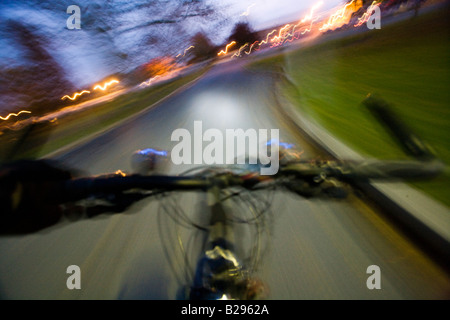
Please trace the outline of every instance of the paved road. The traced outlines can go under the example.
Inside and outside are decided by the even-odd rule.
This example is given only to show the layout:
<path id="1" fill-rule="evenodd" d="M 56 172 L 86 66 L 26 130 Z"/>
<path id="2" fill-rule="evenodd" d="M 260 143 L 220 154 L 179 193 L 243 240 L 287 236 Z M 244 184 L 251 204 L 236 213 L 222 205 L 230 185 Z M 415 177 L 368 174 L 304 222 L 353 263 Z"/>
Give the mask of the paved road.
<path id="1" fill-rule="evenodd" d="M 306 200 L 290 194 L 277 193 L 264 196 L 272 202 L 272 211 L 267 214 L 267 223 L 261 234 L 269 246 L 261 253 L 257 275 L 268 286 L 270 299 L 438 299 L 450 297 L 450 278 L 395 227 L 356 196 L 344 201 Z M 170 264 L 166 258 L 175 242 L 176 225 L 162 213 L 158 199 L 150 199 L 134 207 L 125 214 L 111 216 L 106 215 L 69 224 L 24 237 L 6 237 L 0 239 L 0 297 L 10 299 L 174 299 L 179 286 L 176 279 L 184 270 L 180 254 L 169 255 L 175 258 Z M 218 65 L 190 88 L 109 132 L 58 157 L 70 166 L 83 170 L 87 174 L 97 174 L 119 170 L 130 171 L 130 155 L 134 150 L 151 146 L 171 150 L 174 144 L 170 139 L 173 130 L 183 127 L 193 132 L 193 121 L 202 120 L 204 130 L 211 128 L 221 129 L 280 129 L 280 139 L 296 143 L 306 159 L 325 156 L 313 147 L 276 113 L 272 77 L 247 71 L 240 63 Z M 198 207 L 203 199 L 194 194 L 187 194 L 172 199 L 182 204 L 181 208 L 193 219 L 197 219 Z M 77 264 L 81 269 L 81 290 L 68 290 L 66 286 L 66 267 Z M 378 265 L 381 271 L 381 290 L 369 290 L 366 285 L 367 269 L 371 265 Z M 185 241 L 186 251 L 194 252 L 191 245 L 195 239 L 190 231 L 179 228 L 180 235 Z M 171 172 L 181 172 L 187 166 L 173 166 Z"/>

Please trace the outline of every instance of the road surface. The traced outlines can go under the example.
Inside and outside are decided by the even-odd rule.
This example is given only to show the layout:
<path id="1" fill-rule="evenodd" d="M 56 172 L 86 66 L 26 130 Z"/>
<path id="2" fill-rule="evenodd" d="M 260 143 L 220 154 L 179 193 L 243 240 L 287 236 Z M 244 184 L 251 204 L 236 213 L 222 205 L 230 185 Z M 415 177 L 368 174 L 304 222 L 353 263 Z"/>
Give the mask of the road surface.
<path id="1" fill-rule="evenodd" d="M 450 299 L 450 277 L 407 238 L 401 231 L 357 196 L 353 196 L 346 200 L 307 200 L 294 195 L 279 192 L 271 195 L 272 209 L 267 215 L 267 224 L 263 234 L 268 246 L 261 255 L 257 275 L 268 287 L 268 299 Z M 104 215 L 92 219 L 69 223 L 28 236 L 4 237 L 0 238 L 0 297 L 4 299 L 175 299 L 180 285 L 176 279 L 184 269 L 179 255 L 173 255 L 174 261 L 168 263 L 169 246 L 177 243 L 174 234 L 175 224 L 161 214 L 159 199 L 151 199 L 134 206 L 126 214 Z M 279 129 L 281 140 L 295 143 L 305 158 L 325 157 L 276 112 L 276 96 L 273 89 L 274 77 L 249 71 L 240 62 L 217 65 L 191 87 L 95 139 L 56 156 L 65 163 L 88 174 L 130 170 L 130 156 L 134 150 L 149 147 L 171 150 L 175 143 L 169 139 L 176 128 L 185 128 L 193 132 L 194 120 L 202 121 L 203 129 Z M 183 210 L 195 219 L 202 198 L 189 193 L 178 198 Z M 69 290 L 65 284 L 69 275 L 65 271 L 72 264 L 81 268 L 81 290 Z M 381 289 L 370 290 L 366 284 L 369 275 L 366 270 L 373 265 L 379 266 L 381 273 Z M 180 172 L 188 167 L 184 165 L 171 167 L 171 172 Z M 182 230 L 182 237 L 189 240 L 189 230 Z"/>

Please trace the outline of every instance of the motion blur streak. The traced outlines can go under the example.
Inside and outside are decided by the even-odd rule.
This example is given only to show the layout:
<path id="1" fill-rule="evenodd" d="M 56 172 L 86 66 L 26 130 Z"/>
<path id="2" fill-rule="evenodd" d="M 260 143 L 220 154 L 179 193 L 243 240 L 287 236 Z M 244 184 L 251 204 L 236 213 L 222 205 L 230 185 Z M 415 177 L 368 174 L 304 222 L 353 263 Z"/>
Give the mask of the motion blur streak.
<path id="1" fill-rule="evenodd" d="M 312 7 L 307 15 L 295 25 L 287 24 L 278 30 L 277 28 L 273 30 L 266 35 L 265 39 L 257 41 L 250 45 L 248 51 L 244 51 L 246 55 L 251 54 L 254 48 L 258 43 L 258 48 L 255 48 L 255 50 L 260 50 L 263 45 L 270 43 L 270 47 L 276 47 L 282 45 L 286 42 L 291 42 L 295 39 L 298 39 L 299 37 L 298 33 L 302 35 L 308 32 L 311 32 L 313 23 L 319 19 L 318 15 L 315 15 L 315 11 L 321 6 L 323 5 L 323 1 L 319 1 Z M 234 40 L 226 46 L 226 49 L 221 51 L 218 55 L 222 55 L 227 54 L 230 46 L 234 44 Z M 242 49 L 249 45 L 246 44 L 240 48 L 238 53 L 234 53 L 233 57 L 240 57 Z M 309 25 L 305 27 L 302 31 L 295 29 L 299 29 L 306 23 L 309 22 Z M 348 4 L 346 5 L 350 5 L 354 0 Z M 274 33 L 278 33 L 275 36 Z"/>
<path id="2" fill-rule="evenodd" d="M 104 86 L 98 85 L 97 84 L 94 88 L 94 90 L 99 89 L 101 89 L 103 91 L 110 85 L 114 83 L 119 83 L 119 81 L 117 80 L 111 80 L 111 81 L 104 84 Z"/>
<path id="3" fill-rule="evenodd" d="M 312 31 L 314 23 L 319 20 L 319 14 L 315 12 L 323 5 L 323 1 L 319 1 L 310 9 L 308 14 L 295 25 L 287 24 L 278 30 L 279 29 L 274 29 L 266 35 L 265 40 L 260 40 L 258 46 L 259 46 L 258 50 L 265 44 L 271 43 L 271 47 L 276 47 L 282 45 L 287 42 L 291 42 L 295 39 L 299 39 L 299 36 Z M 345 24 L 349 23 L 352 14 L 361 7 L 353 0 L 339 7 L 339 8 L 324 21 L 326 21 L 319 29 L 320 32 L 324 32 L 328 30 L 340 27 Z M 379 6 L 379 4 L 374 5 L 376 1 L 370 6 L 365 14 L 359 20 L 360 22 L 355 27 L 359 26 L 365 22 L 366 22 L 369 17 L 371 12 L 375 6 Z M 228 51 L 228 47 L 233 43 L 230 43 L 225 50 L 222 50 L 218 55 L 226 54 Z M 251 53 L 253 48 L 258 41 L 252 44 L 249 51 L 245 52 L 247 55 Z M 239 57 L 240 53 L 233 55 Z M 307 26 L 303 25 L 309 22 Z M 274 36 L 272 35 L 278 33 Z"/>
<path id="4" fill-rule="evenodd" d="M 246 11 L 241 14 L 240 16 L 249 16 L 250 12 L 250 9 L 256 5 L 256 3 L 254 3 L 248 7 Z"/>
<path id="5" fill-rule="evenodd" d="M 245 44 L 239 48 L 238 52 L 237 52 L 231 57 L 239 57 L 241 56 L 241 52 L 250 44 L 247 43 Z"/>
<path id="6" fill-rule="evenodd" d="M 275 42 L 276 45 L 279 44 L 289 35 L 290 34 L 286 32 L 286 28 L 287 29 L 292 25 L 288 24 L 281 28 L 278 35 L 273 37 L 271 41 L 271 42 Z M 288 35 L 286 35 L 287 33 Z"/>
<path id="7" fill-rule="evenodd" d="M 225 49 L 225 50 L 220 51 L 218 54 L 218 56 L 227 54 L 229 49 L 229 47 L 230 47 L 236 44 L 236 41 L 233 41 L 228 44 L 227 45 Z"/>
<path id="8" fill-rule="evenodd" d="M 139 86 L 141 87 L 143 86 L 147 87 L 148 86 L 154 81 L 161 76 L 158 75 L 156 76 L 152 78 L 151 78 L 147 81 L 142 82 Z"/>
<path id="9" fill-rule="evenodd" d="M 10 113 L 8 116 L 4 117 L 0 116 L 0 119 L 5 121 L 9 119 L 12 116 L 16 116 L 16 117 L 21 114 L 24 113 L 30 113 L 32 112 L 25 110 L 23 110 L 17 113 Z"/>
<path id="10" fill-rule="evenodd" d="M 301 23 L 305 23 L 307 21 L 312 21 L 313 19 L 313 14 L 316 9 L 323 5 L 323 1 L 321 1 L 319 2 L 311 8 L 310 12 L 305 18 L 301 20 Z"/>
<path id="11" fill-rule="evenodd" d="M 244 53 L 248 55 L 251 54 L 253 48 L 258 42 L 259 41 L 255 41 L 254 43 L 250 45 L 250 47 L 248 51 L 244 51 L 246 52 Z"/>
<path id="12" fill-rule="evenodd" d="M 189 47 L 186 49 L 185 49 L 183 54 L 181 54 L 181 53 L 176 56 L 176 58 L 180 57 L 180 56 L 184 57 L 186 55 L 187 51 L 191 50 L 191 49 L 195 48 L 195 46 L 191 46 Z"/>
<path id="13" fill-rule="evenodd" d="M 319 2 L 311 8 L 310 13 L 302 19 L 300 23 L 294 27 L 294 28 L 301 24 L 305 23 L 308 21 L 310 21 L 310 25 L 303 31 L 300 33 L 303 35 L 308 32 L 311 32 L 313 23 L 318 20 L 318 16 L 313 19 L 314 15 L 314 11 L 323 5 L 323 1 L 321 1 Z"/>
<path id="14" fill-rule="evenodd" d="M 349 2 L 342 7 L 339 8 L 335 13 L 331 15 L 326 23 L 322 25 L 322 26 L 319 30 L 321 31 L 325 31 L 339 27 L 347 23 L 350 18 L 352 13 L 356 11 L 358 8 L 354 5 L 353 11 L 350 7 L 354 4 L 355 0 L 351 0 L 353 1 Z"/>
<path id="15" fill-rule="evenodd" d="M 262 41 L 261 40 L 260 46 L 264 44 L 267 44 L 269 41 L 269 37 L 278 30 L 275 29 L 273 30 L 269 33 L 266 35 L 266 39 Z"/>
<path id="16" fill-rule="evenodd" d="M 75 93 L 73 97 L 71 97 L 67 95 L 64 96 L 60 99 L 63 100 L 65 99 L 68 98 L 73 101 L 74 100 L 79 96 L 80 96 L 85 93 L 90 93 L 90 91 L 86 90 L 84 90 L 78 93 Z"/>
<path id="17" fill-rule="evenodd" d="M 358 27 L 367 22 L 371 15 L 375 7 L 380 7 L 378 6 L 382 3 L 376 3 L 376 1 L 373 1 L 361 18 L 358 18 L 358 23 L 354 25 L 354 27 Z"/>

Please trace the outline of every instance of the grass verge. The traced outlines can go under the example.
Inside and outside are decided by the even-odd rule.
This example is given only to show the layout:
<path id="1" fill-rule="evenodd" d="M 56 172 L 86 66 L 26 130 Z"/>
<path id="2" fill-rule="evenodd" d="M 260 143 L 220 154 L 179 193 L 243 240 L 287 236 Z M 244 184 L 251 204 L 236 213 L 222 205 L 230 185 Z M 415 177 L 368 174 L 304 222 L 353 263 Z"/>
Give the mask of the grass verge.
<path id="1" fill-rule="evenodd" d="M 257 68 L 267 68 L 281 63 L 296 86 L 285 86 L 284 90 L 289 99 L 307 116 L 313 119 L 345 143 L 363 155 L 384 159 L 397 159 L 406 157 L 385 130 L 360 103 L 370 93 L 375 93 L 380 95 L 391 104 L 394 110 L 414 132 L 424 139 L 447 165 L 450 163 L 450 141 L 449 137 L 450 119 L 450 26 L 448 22 L 448 6 L 445 10 L 429 13 L 384 27 L 379 30 L 368 30 L 364 33 L 309 46 L 256 63 Z M 444 175 L 432 181 L 411 184 L 450 207 L 450 190 L 449 177 Z"/>

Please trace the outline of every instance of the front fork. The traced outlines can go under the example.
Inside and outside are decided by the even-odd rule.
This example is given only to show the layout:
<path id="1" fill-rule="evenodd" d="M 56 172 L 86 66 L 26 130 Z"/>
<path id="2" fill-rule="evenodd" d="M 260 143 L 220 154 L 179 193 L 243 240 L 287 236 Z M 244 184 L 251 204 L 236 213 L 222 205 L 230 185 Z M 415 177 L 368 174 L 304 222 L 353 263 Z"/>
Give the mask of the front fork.
<path id="1" fill-rule="evenodd" d="M 195 272 L 194 281 L 190 295 L 190 299 L 218 299 L 225 295 L 228 289 L 233 287 L 236 280 L 241 277 L 242 268 L 241 264 L 237 259 L 234 253 L 234 240 L 232 227 L 227 219 L 227 212 L 221 200 L 220 188 L 215 186 L 208 191 L 208 207 L 211 214 L 209 224 L 209 231 L 204 251 L 197 264 Z"/>
<path id="2" fill-rule="evenodd" d="M 211 214 L 209 224 L 209 233 L 207 241 L 206 250 L 213 250 L 217 246 L 218 246 L 225 250 L 234 250 L 234 238 L 232 228 L 227 220 L 227 213 L 224 207 L 220 197 L 221 197 L 220 188 L 215 186 L 209 190 L 208 195 L 208 208 Z"/>

